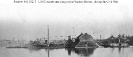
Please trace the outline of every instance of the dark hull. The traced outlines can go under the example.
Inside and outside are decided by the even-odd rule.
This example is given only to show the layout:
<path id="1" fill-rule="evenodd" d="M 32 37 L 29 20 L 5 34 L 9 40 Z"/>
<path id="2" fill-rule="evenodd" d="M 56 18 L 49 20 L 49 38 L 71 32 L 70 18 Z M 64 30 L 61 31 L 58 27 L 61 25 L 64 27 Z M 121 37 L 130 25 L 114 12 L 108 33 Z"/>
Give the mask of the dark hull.
<path id="1" fill-rule="evenodd" d="M 66 43 L 65 48 L 75 48 L 75 45 L 73 44 L 67 44 Z"/>
<path id="2" fill-rule="evenodd" d="M 109 46 L 112 48 L 125 48 L 130 46 Z"/>
<path id="3" fill-rule="evenodd" d="M 130 47 L 128 46 L 122 46 L 118 45 L 120 46 L 116 46 L 106 45 L 100 45 L 102 46 L 106 48 L 106 47 L 115 48 L 119 48 Z"/>
<path id="4" fill-rule="evenodd" d="M 8 48 L 29 48 L 27 47 L 20 47 L 16 46 L 18 47 L 5 47 Z"/>
<path id="5" fill-rule="evenodd" d="M 109 45 L 100 45 L 106 48 L 107 47 L 112 47 Z"/>

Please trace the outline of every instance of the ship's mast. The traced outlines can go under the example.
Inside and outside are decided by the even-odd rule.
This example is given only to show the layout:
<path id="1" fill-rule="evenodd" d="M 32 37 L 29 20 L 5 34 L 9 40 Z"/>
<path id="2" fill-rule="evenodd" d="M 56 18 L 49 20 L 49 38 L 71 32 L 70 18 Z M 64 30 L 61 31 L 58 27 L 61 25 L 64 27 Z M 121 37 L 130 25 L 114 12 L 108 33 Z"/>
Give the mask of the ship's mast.
<path id="1" fill-rule="evenodd" d="M 74 38 L 74 26 L 73 29 L 73 37 L 71 38 Z"/>
<path id="2" fill-rule="evenodd" d="M 48 29 L 48 47 L 49 45 L 49 25 L 47 25 Z"/>
<path id="3" fill-rule="evenodd" d="M 101 40 L 101 36 L 100 34 L 100 38 Z"/>

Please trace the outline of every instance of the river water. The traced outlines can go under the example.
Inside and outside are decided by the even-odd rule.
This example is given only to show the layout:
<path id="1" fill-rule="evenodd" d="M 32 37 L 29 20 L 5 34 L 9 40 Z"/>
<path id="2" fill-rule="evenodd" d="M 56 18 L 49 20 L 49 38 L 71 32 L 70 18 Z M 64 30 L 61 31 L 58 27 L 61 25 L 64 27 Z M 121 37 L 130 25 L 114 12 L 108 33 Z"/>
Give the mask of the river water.
<path id="1" fill-rule="evenodd" d="M 133 48 L 86 48 L 72 49 L 38 49 L 30 48 L 32 49 L 17 48 L 8 48 L 0 47 L 0 57 L 132 57 L 133 55 Z"/>

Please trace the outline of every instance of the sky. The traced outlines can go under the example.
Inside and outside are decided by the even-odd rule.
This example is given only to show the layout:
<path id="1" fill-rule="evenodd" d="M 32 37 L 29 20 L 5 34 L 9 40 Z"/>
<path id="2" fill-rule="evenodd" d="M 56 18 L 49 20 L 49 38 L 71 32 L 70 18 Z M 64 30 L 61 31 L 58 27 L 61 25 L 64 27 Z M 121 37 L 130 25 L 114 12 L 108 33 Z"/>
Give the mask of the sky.
<path id="1" fill-rule="evenodd" d="M 82 32 L 83 33 L 87 33 L 91 35 L 95 39 L 99 38 L 100 36 L 101 35 L 104 39 L 110 36 L 111 35 L 117 36 L 118 34 L 133 35 L 133 12 L 133 7 L 132 9 L 133 4 L 132 0 L 116 0 L 119 2 L 117 3 L 76 3 L 57 3 L 59 4 L 53 3 L 32 3 L 34 4 L 28 3 L 13 3 L 14 0 L 5 0 L 1 2 L 0 3 L 0 39 L 13 39 L 13 38 L 21 40 L 23 39 L 26 40 L 32 40 L 38 38 L 47 37 L 47 25 L 49 25 L 50 35 L 51 38 L 49 39 L 64 39 L 63 37 L 54 37 L 57 36 L 66 36 L 73 35 L 73 34 L 77 36 Z M 92 1 L 94 0 L 90 0 Z M 97 0 L 99 1 L 101 0 Z M 64 38 L 66 39 L 68 38 Z"/>

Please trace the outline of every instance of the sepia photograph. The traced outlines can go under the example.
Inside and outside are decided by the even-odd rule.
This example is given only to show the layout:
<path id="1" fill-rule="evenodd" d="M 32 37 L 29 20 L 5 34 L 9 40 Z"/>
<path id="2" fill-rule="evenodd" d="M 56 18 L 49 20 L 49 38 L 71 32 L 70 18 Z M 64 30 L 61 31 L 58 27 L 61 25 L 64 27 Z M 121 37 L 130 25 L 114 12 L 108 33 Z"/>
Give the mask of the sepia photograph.
<path id="1" fill-rule="evenodd" d="M 0 57 L 133 57 L 133 1 L 131 0 L 1 0 L 0 3 Z"/>

